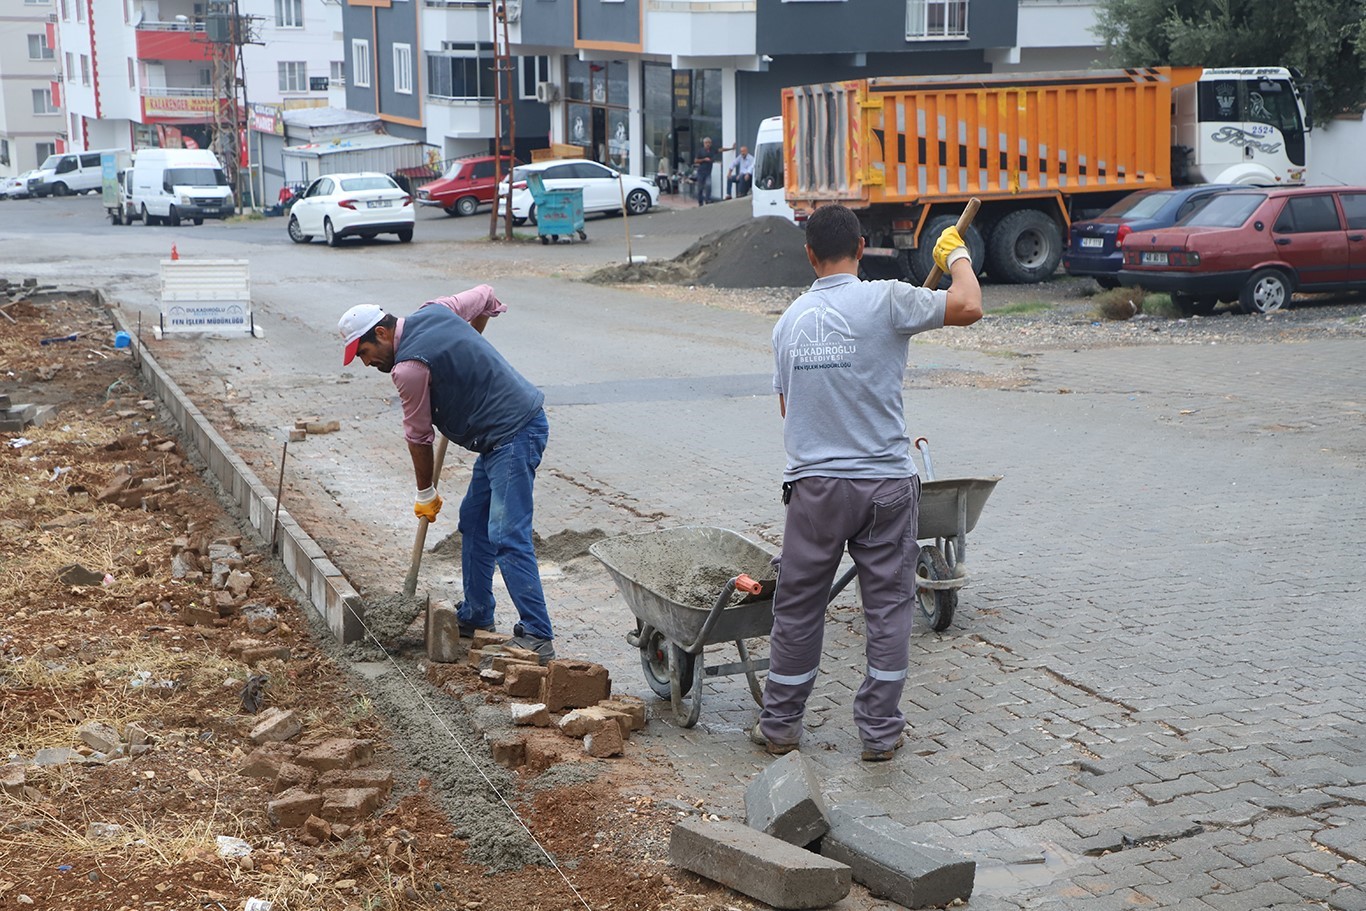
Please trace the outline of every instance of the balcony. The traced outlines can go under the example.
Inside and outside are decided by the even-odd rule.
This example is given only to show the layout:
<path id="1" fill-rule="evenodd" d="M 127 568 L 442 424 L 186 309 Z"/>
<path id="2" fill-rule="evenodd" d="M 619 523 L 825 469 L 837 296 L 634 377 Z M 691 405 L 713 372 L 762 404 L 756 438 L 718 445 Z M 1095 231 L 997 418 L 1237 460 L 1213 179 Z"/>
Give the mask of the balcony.
<path id="1" fill-rule="evenodd" d="M 219 101 L 217 94 L 212 88 L 187 88 L 149 87 L 141 91 L 142 122 L 146 123 L 155 122 L 208 122 L 213 120 Z"/>
<path id="2" fill-rule="evenodd" d="M 207 61 L 212 59 L 212 46 L 208 43 L 202 23 L 158 22 L 143 22 L 136 27 L 136 48 L 138 60 L 186 61 Z"/>

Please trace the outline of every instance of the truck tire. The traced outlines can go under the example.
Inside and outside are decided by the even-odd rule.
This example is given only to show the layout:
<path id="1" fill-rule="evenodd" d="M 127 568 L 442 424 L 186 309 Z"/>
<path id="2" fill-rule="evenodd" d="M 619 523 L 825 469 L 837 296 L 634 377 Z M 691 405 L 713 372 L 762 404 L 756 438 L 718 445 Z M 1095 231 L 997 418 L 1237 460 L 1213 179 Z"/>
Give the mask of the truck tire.
<path id="1" fill-rule="evenodd" d="M 924 284 L 934 266 L 933 249 L 942 231 L 957 224 L 957 216 L 941 215 L 929 219 L 921 233 L 919 244 L 914 250 L 908 251 L 912 279 L 918 284 Z M 966 230 L 964 239 L 975 269 L 980 273 L 986 252 L 985 240 L 974 224 Z M 951 283 L 946 274 L 937 286 L 941 289 L 946 289 Z"/>
<path id="2" fill-rule="evenodd" d="M 989 243 L 987 270 L 993 278 L 1000 282 L 1016 284 L 1038 283 L 1052 276 L 1061 261 L 1063 249 L 1062 233 L 1056 221 L 1037 209 L 1021 209 L 1002 217 L 992 231 Z"/>
<path id="3" fill-rule="evenodd" d="M 64 197 L 70 194 L 70 191 L 68 187 L 65 183 L 59 181 L 54 184 L 51 191 L 52 195 L 59 197 Z"/>

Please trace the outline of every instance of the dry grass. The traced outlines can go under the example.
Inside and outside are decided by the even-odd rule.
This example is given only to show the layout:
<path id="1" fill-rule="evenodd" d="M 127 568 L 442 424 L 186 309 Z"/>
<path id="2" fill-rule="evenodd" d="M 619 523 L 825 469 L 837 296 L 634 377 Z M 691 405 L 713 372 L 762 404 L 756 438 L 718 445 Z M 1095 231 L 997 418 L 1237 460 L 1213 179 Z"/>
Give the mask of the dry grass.
<path id="1" fill-rule="evenodd" d="M 1118 287 L 1095 294 L 1092 298 L 1095 317 L 1108 320 L 1129 320 L 1143 311 L 1143 303 L 1146 292 L 1137 286 L 1132 288 Z"/>

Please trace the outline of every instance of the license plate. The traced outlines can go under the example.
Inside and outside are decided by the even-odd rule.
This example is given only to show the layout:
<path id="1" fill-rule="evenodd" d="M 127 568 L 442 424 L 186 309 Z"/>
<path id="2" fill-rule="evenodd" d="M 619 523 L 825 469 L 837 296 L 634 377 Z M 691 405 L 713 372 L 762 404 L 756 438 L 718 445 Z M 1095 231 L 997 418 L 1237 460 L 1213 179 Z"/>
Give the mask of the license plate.
<path id="1" fill-rule="evenodd" d="M 1103 238 L 1095 237 L 1086 237 L 1081 239 L 1080 244 L 1082 248 L 1101 248 L 1104 244 Z"/>
<path id="2" fill-rule="evenodd" d="M 1145 252 L 1141 254 L 1141 263 L 1144 265 L 1168 265 L 1168 254 L 1165 252 Z"/>
<path id="3" fill-rule="evenodd" d="M 367 208 L 379 208 L 388 207 L 391 203 L 387 200 L 372 200 L 367 202 Z"/>

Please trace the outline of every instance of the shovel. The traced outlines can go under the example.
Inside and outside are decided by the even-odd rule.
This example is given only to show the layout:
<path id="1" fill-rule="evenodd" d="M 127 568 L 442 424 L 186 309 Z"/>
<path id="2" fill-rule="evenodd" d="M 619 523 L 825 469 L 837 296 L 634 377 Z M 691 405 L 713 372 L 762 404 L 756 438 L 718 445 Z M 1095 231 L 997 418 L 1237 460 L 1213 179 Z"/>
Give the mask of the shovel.
<path id="1" fill-rule="evenodd" d="M 414 596 L 429 521 L 424 516 L 420 520 L 413 547 L 410 568 L 404 583 L 403 592 L 404 597 L 409 598 Z M 432 484 L 433 489 L 437 486 L 442 469 L 448 443 L 448 439 L 443 434 L 438 442 L 434 457 Z"/>

